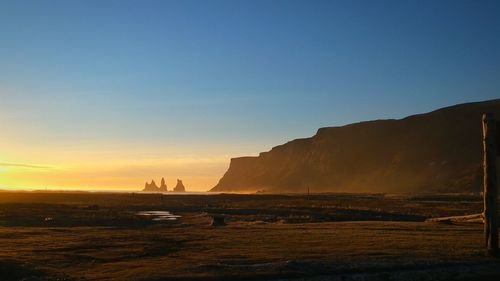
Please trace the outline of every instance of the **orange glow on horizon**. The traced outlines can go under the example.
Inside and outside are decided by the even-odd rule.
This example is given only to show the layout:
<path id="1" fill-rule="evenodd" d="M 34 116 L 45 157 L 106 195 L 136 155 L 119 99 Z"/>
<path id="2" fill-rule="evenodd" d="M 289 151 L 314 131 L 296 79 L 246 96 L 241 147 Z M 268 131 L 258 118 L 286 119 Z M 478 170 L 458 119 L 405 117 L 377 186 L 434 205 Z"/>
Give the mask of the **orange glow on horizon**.
<path id="1" fill-rule="evenodd" d="M 0 160 L 0 189 L 15 190 L 25 189 L 30 190 L 50 189 L 65 190 L 124 190 L 137 191 L 142 189 L 146 181 L 150 182 L 153 178 L 158 183 L 163 176 L 170 190 L 174 187 L 177 179 L 182 179 L 186 186 L 188 191 L 206 191 L 213 187 L 226 170 L 230 159 L 228 155 L 217 156 L 177 155 L 166 150 L 158 151 L 119 146 L 112 149 L 108 147 L 99 147 L 80 149 L 71 149 L 59 150 L 52 147 L 19 149 L 15 144 L 8 147 Z"/>

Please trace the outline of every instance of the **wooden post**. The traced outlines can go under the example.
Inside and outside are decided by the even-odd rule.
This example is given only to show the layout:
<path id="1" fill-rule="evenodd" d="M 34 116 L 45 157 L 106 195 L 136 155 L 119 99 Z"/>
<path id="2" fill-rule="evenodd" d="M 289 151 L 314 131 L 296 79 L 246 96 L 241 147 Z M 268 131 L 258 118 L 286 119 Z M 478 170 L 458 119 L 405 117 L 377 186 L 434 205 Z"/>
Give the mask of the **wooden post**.
<path id="1" fill-rule="evenodd" d="M 497 155 L 496 150 L 496 122 L 493 113 L 485 113 L 482 118 L 483 124 L 483 138 L 484 160 L 484 189 L 483 193 L 484 199 L 484 232 L 487 251 L 487 255 L 498 255 L 498 223 L 497 200 L 498 193 L 497 188 L 497 180 L 496 159 Z"/>

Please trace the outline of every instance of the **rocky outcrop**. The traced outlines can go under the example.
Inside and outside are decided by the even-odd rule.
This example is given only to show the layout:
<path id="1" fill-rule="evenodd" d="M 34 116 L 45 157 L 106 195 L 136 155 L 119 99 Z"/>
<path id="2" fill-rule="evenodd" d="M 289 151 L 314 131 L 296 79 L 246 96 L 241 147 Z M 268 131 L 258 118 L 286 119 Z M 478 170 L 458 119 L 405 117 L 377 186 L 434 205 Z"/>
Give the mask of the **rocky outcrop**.
<path id="1" fill-rule="evenodd" d="M 152 180 L 151 183 L 147 183 L 146 181 L 143 191 L 152 192 L 156 192 L 160 191 L 158 186 L 156 184 L 154 180 Z"/>
<path id="2" fill-rule="evenodd" d="M 177 179 L 177 183 L 173 190 L 175 192 L 184 192 L 186 191 L 185 187 L 182 182 L 182 180 Z"/>
<path id="3" fill-rule="evenodd" d="M 159 191 L 162 192 L 167 192 L 168 190 L 166 183 L 164 178 L 162 176 L 161 182 L 161 186 L 160 184 Z"/>
<path id="4" fill-rule="evenodd" d="M 481 116 L 483 112 L 493 112 L 500 118 L 500 99 L 482 102 L 463 104 L 440 109 L 429 113 L 411 116 L 398 120 L 380 120 L 357 123 L 339 127 L 320 128 L 313 137 L 295 140 L 276 147 L 255 157 L 243 157 L 231 159 L 230 167 L 212 191 L 227 192 L 253 192 L 261 190 L 268 192 L 306 192 L 309 188 L 311 192 L 370 192 L 393 193 L 450 192 L 481 192 L 482 172 L 482 147 Z"/>
<path id="5" fill-rule="evenodd" d="M 141 191 L 148 192 L 168 192 L 168 190 L 165 179 L 163 178 L 162 177 L 160 187 L 157 186 L 154 180 L 151 181 L 151 183 L 146 182 L 145 185 L 144 189 Z M 186 190 L 181 180 L 177 179 L 177 184 L 172 191 L 177 192 L 185 192 Z"/>

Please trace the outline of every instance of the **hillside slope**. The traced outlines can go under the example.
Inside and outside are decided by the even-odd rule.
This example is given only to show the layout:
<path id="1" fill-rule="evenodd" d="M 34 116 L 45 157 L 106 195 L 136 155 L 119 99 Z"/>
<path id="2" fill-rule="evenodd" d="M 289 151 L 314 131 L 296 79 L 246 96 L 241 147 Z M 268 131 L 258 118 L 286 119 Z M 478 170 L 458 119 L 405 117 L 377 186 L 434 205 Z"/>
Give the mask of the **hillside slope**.
<path id="1" fill-rule="evenodd" d="M 211 191 L 249 192 L 264 190 L 268 192 L 306 192 L 308 187 L 314 192 L 392 192 L 396 193 L 419 192 L 476 192 L 481 190 L 482 174 L 482 143 L 481 116 L 483 112 L 494 112 L 500 118 L 500 99 L 481 102 L 462 104 L 444 108 L 426 114 L 414 115 L 398 120 L 380 120 L 356 123 L 340 127 L 320 128 L 312 138 L 297 139 L 276 147 L 255 157 L 243 157 L 231 159 L 230 168 Z"/>

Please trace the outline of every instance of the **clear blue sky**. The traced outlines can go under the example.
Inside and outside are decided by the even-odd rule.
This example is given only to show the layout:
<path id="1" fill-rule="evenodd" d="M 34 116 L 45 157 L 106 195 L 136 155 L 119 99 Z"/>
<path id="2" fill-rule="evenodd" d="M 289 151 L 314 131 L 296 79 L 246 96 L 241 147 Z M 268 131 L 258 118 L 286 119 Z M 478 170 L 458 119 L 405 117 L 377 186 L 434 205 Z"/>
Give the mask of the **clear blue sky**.
<path id="1" fill-rule="evenodd" d="M 339 125 L 376 118 L 398 118 L 452 104 L 500 97 L 500 1 L 365 0 L 327 1 L 105 1 L 2 1 L 0 8 L 0 124 L 8 138 L 32 146 L 38 143 L 55 143 L 63 147 L 75 145 L 126 143 L 152 147 L 167 146 L 179 153 L 197 155 L 209 153 L 236 156 L 249 153 L 254 154 L 290 139 L 312 135 L 318 127 Z"/>

